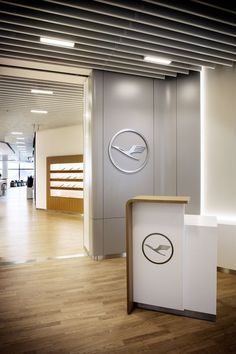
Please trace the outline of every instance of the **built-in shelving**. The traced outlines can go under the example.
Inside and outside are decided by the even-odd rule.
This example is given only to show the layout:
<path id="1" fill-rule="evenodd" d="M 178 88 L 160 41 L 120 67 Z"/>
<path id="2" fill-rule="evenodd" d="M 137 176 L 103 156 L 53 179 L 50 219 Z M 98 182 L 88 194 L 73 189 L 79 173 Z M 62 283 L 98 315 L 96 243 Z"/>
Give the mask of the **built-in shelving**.
<path id="1" fill-rule="evenodd" d="M 83 212 L 83 155 L 76 155 L 73 156 L 48 157 L 47 162 L 48 174 L 47 172 L 48 196 L 47 201 L 48 209 L 56 209 L 72 211 L 76 211 Z"/>

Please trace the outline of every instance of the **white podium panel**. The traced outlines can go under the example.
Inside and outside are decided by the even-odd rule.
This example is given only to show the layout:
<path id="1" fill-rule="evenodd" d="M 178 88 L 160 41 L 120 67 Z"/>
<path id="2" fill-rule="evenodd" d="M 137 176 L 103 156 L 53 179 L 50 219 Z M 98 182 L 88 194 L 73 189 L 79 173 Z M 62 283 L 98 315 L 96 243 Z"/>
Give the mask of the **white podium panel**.
<path id="1" fill-rule="evenodd" d="M 183 310 L 183 248 L 184 226 L 184 204 L 173 204 L 167 203 L 163 204 L 155 203 L 137 203 L 133 205 L 133 298 L 134 302 L 173 309 L 179 310 Z"/>
<path id="2" fill-rule="evenodd" d="M 217 267 L 217 222 L 215 217 L 190 215 L 185 215 L 184 265 L 184 306 L 186 310 L 214 315 L 216 315 L 217 279 L 217 275 L 216 271 Z"/>

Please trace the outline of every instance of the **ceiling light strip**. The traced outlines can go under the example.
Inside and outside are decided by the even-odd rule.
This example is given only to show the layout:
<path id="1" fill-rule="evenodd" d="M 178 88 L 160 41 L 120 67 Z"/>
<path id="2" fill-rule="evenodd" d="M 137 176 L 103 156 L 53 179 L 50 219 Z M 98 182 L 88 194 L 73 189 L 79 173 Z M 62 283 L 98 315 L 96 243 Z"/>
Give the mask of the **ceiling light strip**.
<path id="1" fill-rule="evenodd" d="M 29 112 L 37 114 L 46 114 L 49 112 L 45 110 L 32 110 Z"/>
<path id="2" fill-rule="evenodd" d="M 75 43 L 74 42 L 60 39 L 44 37 L 40 37 L 40 42 L 44 44 L 63 47 L 69 48 L 73 48 L 75 45 Z"/>
<path id="3" fill-rule="evenodd" d="M 53 95 L 53 91 L 47 90 L 35 89 L 31 89 L 31 93 L 38 94 Z"/>

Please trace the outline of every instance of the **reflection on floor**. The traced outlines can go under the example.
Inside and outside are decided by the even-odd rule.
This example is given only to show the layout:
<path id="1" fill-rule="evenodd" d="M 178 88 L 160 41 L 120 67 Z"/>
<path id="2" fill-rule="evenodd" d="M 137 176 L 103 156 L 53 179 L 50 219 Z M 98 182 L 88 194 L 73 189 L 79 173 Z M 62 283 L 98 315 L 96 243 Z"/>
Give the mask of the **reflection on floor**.
<path id="1" fill-rule="evenodd" d="M 223 354 L 236 353 L 236 286 L 235 275 L 218 273 L 218 313 L 216 322 L 211 322 L 138 309 L 130 315 L 126 315 L 126 290 L 125 259 L 121 258 L 105 260 L 96 262 L 87 257 L 76 259 L 61 260 L 0 268 L 0 353 L 5 354 L 122 354 Z"/>
<path id="2" fill-rule="evenodd" d="M 84 253 L 82 244 L 83 230 L 83 217 L 77 214 L 40 210 L 36 210 L 32 199 L 27 200 L 26 195 L 26 187 L 17 187 L 8 189 L 6 195 L 0 197 L 0 265 L 4 265 L 6 261 L 19 263 L 24 262 L 41 261 L 50 258 L 80 254 Z"/>

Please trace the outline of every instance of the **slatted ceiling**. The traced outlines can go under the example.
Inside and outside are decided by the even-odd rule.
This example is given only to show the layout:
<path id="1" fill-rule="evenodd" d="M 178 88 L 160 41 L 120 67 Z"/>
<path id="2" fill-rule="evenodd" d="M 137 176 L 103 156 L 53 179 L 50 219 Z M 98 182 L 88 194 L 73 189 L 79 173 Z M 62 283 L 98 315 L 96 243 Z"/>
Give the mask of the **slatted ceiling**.
<path id="1" fill-rule="evenodd" d="M 215 11 L 213 16 L 209 13 L 209 9 L 203 9 L 202 14 L 198 5 L 193 3 L 195 1 L 181 1 L 182 6 L 176 1 L 166 1 L 146 0 L 134 2 L 115 0 L 97 0 L 98 2 L 109 5 L 113 5 L 118 7 L 136 11 L 139 13 L 148 15 L 155 16 L 175 22 L 188 25 L 194 27 L 216 31 L 223 34 L 231 34 L 232 27 L 230 26 L 235 26 L 233 16 L 231 16 L 231 20 L 224 17 Z M 221 23 L 227 25 L 222 28 Z M 183 31 L 182 26 L 179 30 Z"/>
<path id="2" fill-rule="evenodd" d="M 62 52 L 53 49 L 54 57 L 59 59 L 72 61 L 76 64 L 77 63 L 82 63 L 87 65 L 87 63 L 91 63 L 91 65 L 98 65 L 123 68 L 129 68 L 130 70 L 139 71 L 150 73 L 163 75 L 168 76 L 175 76 L 178 74 L 174 68 L 170 69 L 163 67 L 157 70 L 153 64 L 147 64 L 144 69 L 141 61 L 136 63 L 135 64 L 133 60 L 129 60 L 117 57 L 113 53 L 113 56 L 107 59 L 105 59 L 101 56 L 89 54 L 84 56 L 73 54 L 73 56 L 69 54 L 69 50 L 62 51 Z M 4 41 L 0 40 L 1 50 L 5 51 L 23 53 L 29 54 L 36 55 L 43 57 L 47 56 L 43 47 L 38 48 L 37 44 L 31 45 L 22 44 L 20 50 L 15 46 L 17 46 L 16 42 L 9 40 Z M 180 73 L 188 74 L 188 70 L 180 69 L 177 71 Z M 10 45 L 5 45 L 8 41 Z"/>
<path id="3" fill-rule="evenodd" d="M 1 83 L 2 83 L 18 85 L 24 86 L 22 85 L 28 85 L 29 87 L 33 86 L 37 86 L 41 88 L 47 88 L 62 89 L 66 91 L 67 89 L 71 91 L 75 90 L 77 92 L 83 92 L 83 85 L 79 85 L 74 83 L 68 83 L 54 82 L 46 80 L 41 80 L 37 79 L 37 80 L 27 78 L 15 77 L 7 76 L 9 77 L 1 76 L 0 77 Z"/>
<path id="4" fill-rule="evenodd" d="M 126 3 L 132 3 L 131 8 L 135 11 L 120 11 L 119 8 L 112 7 L 112 1 L 104 6 L 101 3 L 84 1 L 58 1 L 48 0 L 43 9 L 39 6 L 32 6 L 29 1 L 23 1 L 26 7 L 28 3 L 28 8 L 44 11 L 51 14 L 62 15 L 69 17 L 71 19 L 78 19 L 84 21 L 92 21 L 92 22 L 117 28 L 118 29 L 126 29 L 154 35 L 159 33 L 156 29 L 160 29 L 160 34 L 164 36 L 177 39 L 179 38 L 184 39 L 192 44 L 195 43 L 194 38 L 188 37 L 191 36 L 208 39 L 215 41 L 224 43 L 233 44 L 233 39 L 229 32 L 230 37 L 221 35 L 216 30 L 216 36 L 212 38 L 212 33 L 209 31 L 205 31 L 198 28 L 194 28 L 193 26 L 186 26 L 182 23 L 175 22 L 167 20 L 163 22 L 157 11 L 158 22 L 154 16 L 137 15 L 136 10 L 136 2 L 124 2 L 126 7 Z M 147 24 L 147 26 L 142 26 L 142 24 Z M 181 36 L 183 33 L 185 37 Z M 141 2 L 143 7 L 143 2 Z"/>
<path id="5" fill-rule="evenodd" d="M 32 155 L 32 145 L 34 126 L 40 126 L 40 129 L 46 129 L 78 124 L 82 123 L 84 94 L 83 93 L 83 85 L 79 85 L 39 80 L 1 76 L 0 77 L 0 140 L 5 140 L 9 142 L 13 148 L 17 151 L 17 138 L 9 133 L 12 131 L 23 131 L 24 140 L 27 150 L 26 156 Z M 32 94 L 30 89 L 53 90 L 53 95 Z M 30 109 L 48 110 L 48 114 L 43 115 L 30 113 Z"/>
<path id="6" fill-rule="evenodd" d="M 38 45 L 38 36 L 17 34 L 17 33 L 12 34 L 10 31 L 0 31 L 0 35 L 1 39 L 0 43 L 4 45 L 9 45 L 10 47 L 19 45 L 18 40 L 22 41 L 21 45 L 25 48 L 37 48 L 42 51 L 45 51 L 45 45 Z M 143 57 L 137 54 L 125 54 L 121 51 L 116 50 L 107 50 L 103 48 L 99 49 L 100 53 L 105 53 L 109 54 L 111 58 L 105 60 L 108 61 L 112 61 L 132 65 L 143 66 Z M 58 48 L 60 47 L 51 48 L 51 51 L 55 53 L 62 53 L 70 55 L 77 56 L 77 61 L 89 58 L 89 59 L 93 58 L 97 59 L 99 57 L 93 53 L 97 52 L 93 46 L 83 45 L 79 45 L 79 47 L 76 47 L 72 54 L 70 49 Z M 186 65 L 180 66 L 175 66 L 173 64 L 164 68 L 163 65 L 148 63 L 145 65 L 149 68 L 157 69 L 161 72 L 177 72 L 181 73 L 188 74 L 188 67 Z M 191 69 L 199 70 L 199 68 L 190 68 Z M 101 55 L 99 59 L 104 59 Z"/>
<path id="7" fill-rule="evenodd" d="M 236 7 L 232 2 L 229 7 L 226 2 L 215 0 L 115 0 L 44 0 L 39 1 L 25 0 L 0 0 L 0 58 L 19 59 L 39 63 L 58 64 L 70 67 L 96 69 L 160 79 L 182 75 L 188 75 L 189 71 L 200 71 L 203 66 L 214 69 L 216 65 L 233 66 L 236 60 Z M 39 124 L 45 128 L 75 124 L 82 120 L 83 104 L 83 87 L 78 85 L 3 77 L 0 80 L 0 139 L 4 131 L 17 130 L 17 123 L 30 138 L 33 124 Z M 75 42 L 75 47 L 70 49 L 39 43 L 40 36 L 65 39 Z M 144 62 L 145 55 L 165 57 L 173 61 L 169 66 Z M 55 95 L 45 96 L 30 93 L 31 88 L 52 89 Z M 46 116 L 32 115 L 29 109 L 44 109 L 50 111 Z"/>
<path id="8" fill-rule="evenodd" d="M 122 45 L 122 48 L 117 49 L 117 48 L 107 50 L 103 48 L 98 50 L 92 46 L 85 45 L 79 45 L 79 47 L 74 49 L 72 54 L 71 50 L 62 48 L 48 48 L 46 52 L 51 54 L 55 53 L 55 57 L 59 58 L 60 56 L 64 55 L 64 59 L 73 60 L 76 62 L 80 62 L 85 60 L 89 61 L 93 60 L 99 60 L 102 64 L 102 60 L 124 64 L 144 67 L 143 60 L 144 55 L 158 55 L 159 52 L 148 51 L 135 49 L 132 54 L 125 52 L 128 50 L 127 46 Z M 149 68 L 153 68 L 157 71 L 173 71 L 181 73 L 189 73 L 182 70 L 199 70 L 199 67 L 194 68 L 193 65 L 200 65 L 198 60 L 201 60 L 201 65 L 205 63 L 208 67 L 210 63 L 215 64 L 222 64 L 230 66 L 232 61 L 236 59 L 235 55 L 229 54 L 226 55 L 221 52 L 217 53 L 212 51 L 207 57 L 201 54 L 192 54 L 190 50 L 185 52 L 180 49 L 162 49 L 168 54 L 168 58 L 174 61 L 170 66 L 166 67 L 156 64 L 156 66 L 150 63 L 145 63 L 145 67 L 142 69 Z M 7 32 L 2 31 L 1 35 L 1 50 L 10 51 L 20 51 L 25 53 L 30 52 L 30 49 L 43 51 L 37 53 L 40 55 L 46 56 L 45 51 L 45 45 L 38 44 L 38 38 L 26 42 L 19 33 L 17 40 L 10 39 Z M 180 54 L 182 57 L 182 62 L 180 65 L 178 62 Z M 104 54 L 110 55 L 108 58 L 104 58 Z M 13 48 L 20 46 L 21 46 L 20 50 Z M 213 54 L 218 55 L 218 57 L 213 56 Z M 214 68 L 214 64 L 209 66 Z M 17 42 L 21 39 L 21 43 Z"/>
<path id="9" fill-rule="evenodd" d="M 141 70 L 149 76 L 160 75 L 168 76 L 169 72 L 182 73 L 180 69 L 193 70 L 200 70 L 201 65 L 213 67 L 217 64 L 231 66 L 236 59 L 236 37 L 235 15 L 226 11 L 217 9 L 195 1 L 136 1 L 104 0 L 92 1 L 62 0 L 58 1 L 52 0 L 34 2 L 27 0 L 20 1 L 2 1 L 1 14 L 1 45 L 4 49 L 0 55 L 24 58 L 32 56 L 32 60 L 53 61 L 70 65 L 102 69 L 108 69 L 119 72 L 125 70 L 137 75 Z M 41 45 L 38 40 L 40 35 L 65 38 L 76 41 L 75 49 L 69 49 Z M 144 55 L 157 55 L 168 56 L 173 61 L 172 66 L 173 71 L 168 71 L 165 67 L 155 66 L 143 62 Z M 211 16 L 211 9 L 215 15 Z"/>
<path id="10" fill-rule="evenodd" d="M 54 24 L 55 29 L 62 39 L 75 41 L 81 48 L 81 44 L 92 46 L 97 50 L 98 46 L 98 39 L 99 41 L 99 49 L 106 48 L 119 52 L 134 53 L 139 55 L 143 59 L 144 55 L 157 55 L 161 49 L 162 53 L 172 54 L 177 52 L 173 52 L 172 47 L 178 49 L 176 42 L 170 41 L 166 43 L 170 47 L 162 46 L 163 42 L 162 38 L 155 39 L 155 44 L 152 43 L 150 39 L 146 38 L 143 42 L 136 40 L 134 41 L 127 38 L 121 38 L 114 36 L 99 33 L 91 31 L 88 31 L 73 29 L 68 30 L 61 26 Z M 29 27 L 20 26 L 20 20 L 16 17 L 7 20 L 9 22 L 17 23 L 19 26 L 12 25 L 6 22 L 5 15 L 4 17 L 5 23 L 0 24 L 0 28 L 15 33 L 29 33 L 34 34 L 39 39 L 40 35 L 48 37 L 52 36 L 52 33 L 48 30 L 46 31 L 41 28 L 47 28 L 51 25 L 43 22 L 40 26 L 40 21 L 37 22 L 41 29 L 35 29 L 36 23 L 34 24 L 30 21 L 26 19 L 24 20 Z M 214 65 L 203 61 L 199 64 L 199 61 L 189 58 L 187 58 L 187 52 L 186 57 L 182 62 L 178 62 L 178 56 L 172 56 L 171 58 L 176 61 L 179 68 L 185 68 L 191 70 L 197 70 L 201 69 L 197 65 L 202 65 L 214 67 Z M 192 47 L 185 44 L 182 44 L 183 49 L 192 52 Z M 196 48 L 201 53 L 202 47 Z M 76 32 L 80 34 L 80 36 L 76 36 Z M 64 35 L 67 30 L 68 35 Z M 196 65 L 195 67 L 191 65 Z"/>

